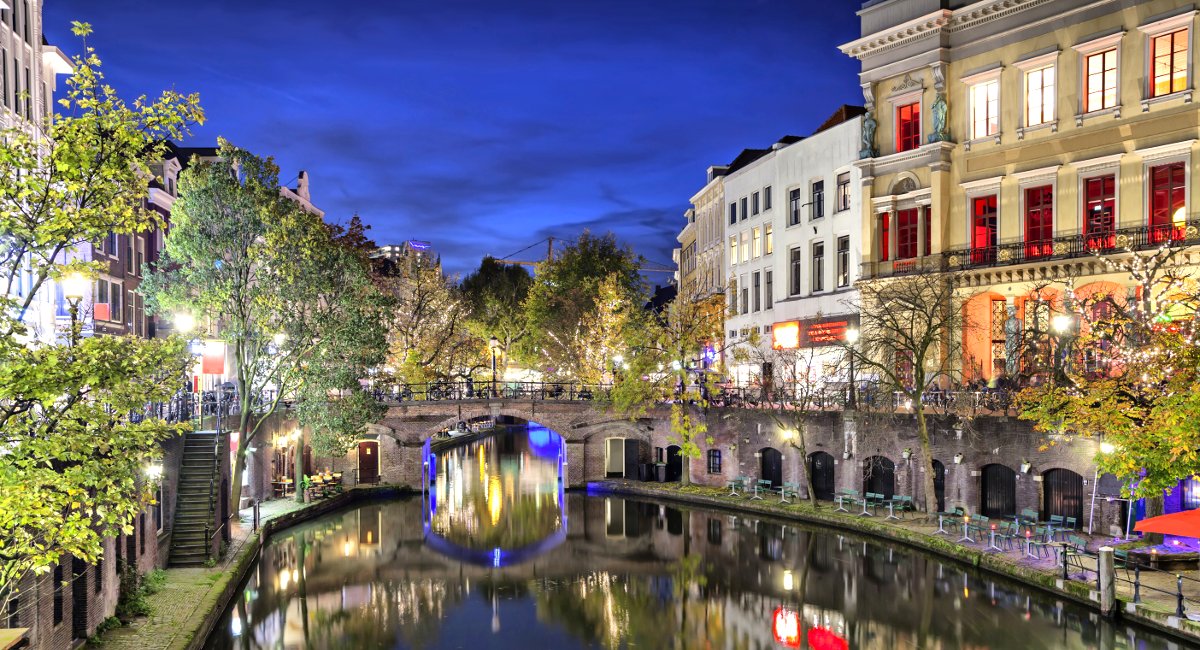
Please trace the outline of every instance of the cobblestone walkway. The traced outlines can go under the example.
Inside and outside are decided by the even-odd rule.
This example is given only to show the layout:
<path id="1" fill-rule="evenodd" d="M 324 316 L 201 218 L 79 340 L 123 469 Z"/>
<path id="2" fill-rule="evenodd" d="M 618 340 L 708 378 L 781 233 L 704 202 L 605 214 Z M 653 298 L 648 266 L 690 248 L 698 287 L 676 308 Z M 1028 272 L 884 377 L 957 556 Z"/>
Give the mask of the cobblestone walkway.
<path id="1" fill-rule="evenodd" d="M 166 570 L 166 580 L 161 590 L 148 598 L 153 613 L 147 617 L 135 620 L 128 625 L 106 632 L 95 647 L 117 650 L 165 650 L 185 647 L 209 610 L 214 607 L 218 596 L 230 578 L 229 570 L 239 556 L 251 550 L 245 544 L 258 534 L 251 531 L 251 509 L 240 511 L 240 521 L 231 527 L 231 542 L 224 559 L 212 568 L 170 568 Z M 262 522 L 305 507 L 291 499 L 262 502 L 260 510 Z"/>

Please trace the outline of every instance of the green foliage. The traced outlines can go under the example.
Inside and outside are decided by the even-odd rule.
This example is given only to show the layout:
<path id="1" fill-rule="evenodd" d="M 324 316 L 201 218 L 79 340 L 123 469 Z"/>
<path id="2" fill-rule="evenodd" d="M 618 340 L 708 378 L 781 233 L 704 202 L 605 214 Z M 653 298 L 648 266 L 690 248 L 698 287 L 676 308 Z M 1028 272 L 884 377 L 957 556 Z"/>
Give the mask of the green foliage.
<path id="1" fill-rule="evenodd" d="M 504 265 L 489 257 L 485 257 L 477 270 L 464 278 L 458 287 L 470 307 L 469 330 L 480 340 L 487 340 L 494 337 L 500 342 L 502 353 L 507 355 L 529 334 L 523 304 L 533 283 L 533 277 L 520 265 Z"/>
<path id="2" fill-rule="evenodd" d="M 127 621 L 140 616 L 147 616 L 154 613 L 146 597 L 154 593 L 148 589 L 142 576 L 137 572 L 136 567 L 122 561 L 119 565 L 119 588 L 116 615 L 120 620 Z"/>
<path id="3" fill-rule="evenodd" d="M 486 345 L 467 327 L 471 309 L 452 279 L 444 277 L 439 263 L 426 257 L 411 254 L 394 265 L 382 278 L 382 287 L 394 304 L 389 325 L 389 365 L 396 378 L 402 382 L 417 383 L 466 378 L 484 366 Z"/>
<path id="4" fill-rule="evenodd" d="M 719 350 L 722 339 L 723 322 L 721 308 L 695 299 L 676 298 L 658 316 L 641 318 L 629 333 L 630 352 L 624 358 L 629 367 L 618 374 L 612 393 L 613 404 L 621 411 L 638 418 L 653 404 L 670 402 L 671 441 L 679 444 L 684 461 L 700 458 L 703 453 L 699 443 L 713 444 L 708 432 L 707 415 L 708 399 L 717 375 L 702 368 L 702 350 L 707 345 Z M 682 476 L 685 483 L 690 479 L 686 466 Z"/>
<path id="5" fill-rule="evenodd" d="M 528 365 L 542 370 L 553 378 L 593 381 L 603 372 L 597 365 L 602 357 L 605 364 L 624 347 L 623 340 L 628 333 L 617 329 L 627 321 L 626 315 L 644 303 L 647 290 L 637 270 L 641 260 L 629 248 L 619 246 L 613 234 L 597 237 L 585 231 L 578 240 L 570 244 L 555 258 L 539 264 L 534 282 L 524 303 L 526 322 L 529 334 L 518 347 L 517 355 Z"/>
<path id="6" fill-rule="evenodd" d="M 168 91 L 153 101 L 143 97 L 126 104 L 104 80 L 98 57 L 90 47 L 73 61 L 75 69 L 59 102 L 61 117 L 0 133 L 0 231 L 6 244 L 0 267 L 7 290 L 0 294 L 0 503 L 0 607 L 7 604 L 25 575 L 45 573 L 69 555 L 94 564 L 101 555 L 103 538 L 129 531 L 132 519 L 150 500 L 150 485 L 139 477 L 148 460 L 159 453 L 160 442 L 182 430 L 157 419 L 136 417 L 148 403 L 167 400 L 177 388 L 189 357 L 183 341 L 104 337 L 81 339 L 78 324 L 63 332 L 32 331 L 24 320 L 47 282 L 76 271 L 90 276 L 100 265 L 68 260 L 72 252 L 111 233 L 140 233 L 161 225 L 161 217 L 143 206 L 150 165 L 161 158 L 166 139 L 184 136 L 189 125 L 204 120 L 197 96 Z M 81 37 L 91 33 L 89 24 L 74 23 L 74 32 Z M 13 287 L 28 272 L 26 291 L 18 294 Z"/>
<path id="7" fill-rule="evenodd" d="M 1065 307 L 1081 321 L 1065 341 L 1059 358 L 1074 359 L 1073 365 L 1056 371 L 1057 381 L 1025 389 L 1017 396 L 1022 418 L 1033 422 L 1037 429 L 1053 435 L 1047 446 L 1078 436 L 1100 436 L 1113 447 L 1113 453 L 1096 455 L 1099 471 L 1112 473 L 1124 481 L 1127 496 L 1152 498 L 1151 511 L 1160 507 L 1162 494 L 1175 488 L 1180 480 L 1200 473 L 1200 347 L 1196 342 L 1195 310 L 1200 303 L 1179 271 L 1178 249 L 1163 248 L 1147 253 L 1135 253 L 1119 266 L 1136 283 L 1141 300 L 1129 302 L 1124 297 L 1101 294 L 1076 297 L 1069 285 Z"/>

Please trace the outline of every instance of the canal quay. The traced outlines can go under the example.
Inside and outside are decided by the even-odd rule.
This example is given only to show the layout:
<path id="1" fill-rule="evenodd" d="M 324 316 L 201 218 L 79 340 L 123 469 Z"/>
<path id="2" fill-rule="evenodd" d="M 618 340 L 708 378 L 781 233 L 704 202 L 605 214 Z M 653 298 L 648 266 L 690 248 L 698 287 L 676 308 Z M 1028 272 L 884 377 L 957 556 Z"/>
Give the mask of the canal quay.
<path id="1" fill-rule="evenodd" d="M 435 462 L 435 479 L 428 493 L 372 499 L 314 517 L 270 535 L 207 639 L 204 648 L 567 648 L 571 647 L 1042 648 L 1176 648 L 1184 642 L 1151 629 L 1100 616 L 1093 608 L 968 564 L 859 531 L 788 521 L 778 514 L 741 511 L 731 501 L 707 506 L 685 503 L 678 493 L 665 499 L 602 493 L 606 486 L 563 492 L 561 440 L 546 428 L 531 427 L 443 449 Z"/>

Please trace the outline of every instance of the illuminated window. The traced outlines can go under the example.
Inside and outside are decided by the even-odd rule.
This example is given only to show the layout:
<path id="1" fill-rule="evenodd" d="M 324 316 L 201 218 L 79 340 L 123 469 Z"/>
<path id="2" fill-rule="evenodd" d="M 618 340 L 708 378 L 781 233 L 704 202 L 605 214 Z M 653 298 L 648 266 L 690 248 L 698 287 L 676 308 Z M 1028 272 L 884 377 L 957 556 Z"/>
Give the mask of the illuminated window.
<path id="1" fill-rule="evenodd" d="M 1027 257 L 1040 257 L 1052 254 L 1053 234 L 1053 190 L 1051 185 L 1025 189 L 1025 253 Z"/>
<path id="2" fill-rule="evenodd" d="M 896 151 L 901 152 L 915 149 L 920 146 L 921 133 L 920 122 L 920 103 L 917 102 L 897 107 L 895 123 L 896 127 Z"/>
<path id="3" fill-rule="evenodd" d="M 1185 28 L 1180 30 L 1154 37 L 1151 43 L 1151 51 L 1152 61 L 1150 95 L 1156 97 L 1182 91 L 1187 88 L 1188 68 L 1188 44 L 1189 30 Z"/>
<path id="4" fill-rule="evenodd" d="M 1034 126 L 1054 121 L 1056 104 L 1055 89 L 1055 66 L 1049 66 L 1029 71 L 1025 74 L 1026 88 L 1026 109 L 1025 122 L 1026 126 Z"/>
<path id="5" fill-rule="evenodd" d="M 1117 105 L 1117 70 L 1118 52 L 1116 48 L 1088 55 L 1085 60 L 1085 100 L 1084 111 L 1089 112 L 1111 108 Z"/>
<path id="6" fill-rule="evenodd" d="M 761 229 L 758 227 L 754 227 L 752 233 L 752 255 L 754 259 L 762 256 L 762 248 Z"/>
<path id="7" fill-rule="evenodd" d="M 971 131 L 971 138 L 976 139 L 992 136 L 999 132 L 999 79 L 993 79 L 985 82 L 978 83 L 970 87 Z"/>
<path id="8" fill-rule="evenodd" d="M 879 259 L 887 262 L 890 258 L 890 214 L 886 212 L 879 214 Z"/>
<path id="9" fill-rule="evenodd" d="M 730 236 L 730 264 L 738 264 L 738 257 L 737 236 Z"/>
<path id="10" fill-rule="evenodd" d="M 740 236 L 740 260 L 744 262 L 751 260 L 749 253 L 750 253 L 749 232 L 743 231 Z"/>
<path id="11" fill-rule="evenodd" d="M 1115 238 L 1113 233 L 1115 226 L 1115 175 L 1105 175 L 1084 180 L 1085 210 L 1084 218 L 1086 246 L 1089 250 L 1106 249 L 1115 247 Z"/>
<path id="12" fill-rule="evenodd" d="M 769 223 L 764 226 L 764 254 L 769 255 L 773 253 L 773 224 Z"/>
<path id="13" fill-rule="evenodd" d="M 997 240 L 997 199 L 995 195 L 980 197 L 975 197 L 972 202 L 971 262 L 975 264 L 992 263 L 995 259 Z"/>
<path id="14" fill-rule="evenodd" d="M 1170 239 L 1181 239 L 1187 219 L 1185 200 L 1185 169 L 1183 161 L 1149 168 L 1150 194 L 1150 207 L 1149 222 L 1152 242 L 1160 242 Z"/>

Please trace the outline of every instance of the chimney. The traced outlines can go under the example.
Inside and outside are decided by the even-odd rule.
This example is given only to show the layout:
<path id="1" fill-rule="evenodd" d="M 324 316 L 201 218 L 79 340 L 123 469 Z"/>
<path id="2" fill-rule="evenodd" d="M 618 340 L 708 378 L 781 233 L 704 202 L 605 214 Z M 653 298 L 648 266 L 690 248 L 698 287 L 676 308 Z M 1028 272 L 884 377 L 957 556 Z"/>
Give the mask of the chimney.
<path id="1" fill-rule="evenodd" d="M 309 180 L 307 172 L 302 169 L 299 173 L 296 194 L 305 201 L 311 202 L 311 198 L 309 190 Z"/>

